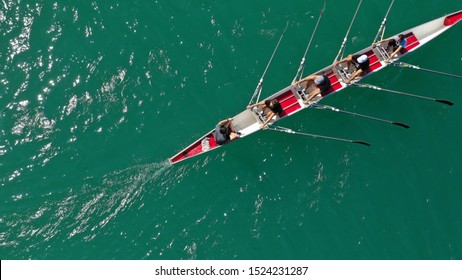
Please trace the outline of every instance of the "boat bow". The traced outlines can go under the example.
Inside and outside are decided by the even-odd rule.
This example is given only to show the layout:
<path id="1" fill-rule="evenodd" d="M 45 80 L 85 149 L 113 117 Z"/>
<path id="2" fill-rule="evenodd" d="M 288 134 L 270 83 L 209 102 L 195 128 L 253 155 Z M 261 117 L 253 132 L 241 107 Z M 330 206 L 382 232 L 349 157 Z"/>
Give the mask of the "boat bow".
<path id="1" fill-rule="evenodd" d="M 446 17 L 444 20 L 444 25 L 447 26 L 452 26 L 456 24 L 460 21 L 462 20 L 462 11 L 458 11 L 460 12 L 457 12 L 447 16 Z"/>

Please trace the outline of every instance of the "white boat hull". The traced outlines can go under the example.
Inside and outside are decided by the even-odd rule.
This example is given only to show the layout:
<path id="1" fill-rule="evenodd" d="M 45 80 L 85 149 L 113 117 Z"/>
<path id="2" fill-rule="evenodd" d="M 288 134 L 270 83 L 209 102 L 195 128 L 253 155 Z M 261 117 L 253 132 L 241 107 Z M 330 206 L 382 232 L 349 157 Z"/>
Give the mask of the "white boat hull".
<path id="1" fill-rule="evenodd" d="M 444 16 L 399 33 L 405 35 L 408 41 L 405 53 L 396 58 L 391 59 L 395 61 L 408 54 L 414 51 L 449 29 L 462 19 L 462 10 L 447 16 Z M 268 97 L 267 100 L 276 98 L 282 106 L 283 112 L 280 116 L 273 119 L 270 123 L 270 125 L 282 119 L 310 107 L 303 103 L 304 97 L 299 90 L 306 85 L 302 84 L 295 87 L 291 85 L 283 89 Z M 235 130 L 239 132 L 243 138 L 260 130 L 264 119 L 260 111 L 247 109 L 233 117 L 232 124 Z M 213 130 L 171 158 L 170 161 L 172 164 L 217 148 L 221 147 L 214 142 Z M 346 88 L 348 85 L 344 82 L 347 78 L 341 70 L 332 66 L 329 66 L 312 74 L 319 75 L 327 75 L 331 82 L 332 88 L 320 98 L 317 101 L 321 100 Z M 376 48 L 368 47 L 354 54 L 367 54 L 370 61 L 370 70 L 363 78 L 386 67 L 385 60 L 389 57 L 384 53 L 385 43 L 380 47 Z M 206 138 L 206 148 L 202 147 L 202 141 Z"/>

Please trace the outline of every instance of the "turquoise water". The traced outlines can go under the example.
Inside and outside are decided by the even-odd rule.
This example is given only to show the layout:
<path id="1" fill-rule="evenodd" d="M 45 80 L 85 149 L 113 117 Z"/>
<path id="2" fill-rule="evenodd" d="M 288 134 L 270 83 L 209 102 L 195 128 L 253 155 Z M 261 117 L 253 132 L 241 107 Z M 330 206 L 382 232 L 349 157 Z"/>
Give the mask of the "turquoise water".
<path id="1" fill-rule="evenodd" d="M 4 1 L 0 4 L 0 134 L 0 258 L 9 259 L 462 259 L 462 224 L 460 210 L 462 203 L 462 133 L 458 124 L 462 116 L 461 80 L 404 69 L 386 68 L 366 81 L 384 87 L 453 101 L 457 105 L 450 107 L 437 103 L 362 89 L 348 89 L 326 100 L 325 104 L 361 113 L 408 123 L 410 130 L 326 111 L 307 110 L 283 121 L 281 125 L 306 132 L 367 141 L 373 145 L 368 147 L 263 131 L 203 156 L 172 166 L 167 165 L 168 158 L 211 129 L 220 120 L 240 112 L 246 106 L 287 21 L 290 26 L 265 79 L 263 95 L 267 96 L 291 83 L 322 6 L 322 1 L 185 1 Z M 357 1 L 330 0 L 307 58 L 306 75 L 332 63 L 348 27 Z M 462 74 L 462 23 L 406 58 L 406 62 L 454 73 Z M 393 34 L 462 8 L 457 1 L 414 0 L 396 2 L 390 14 L 387 35 Z M 357 51 L 370 44 L 388 7 L 389 1 L 370 0 L 364 2 L 348 41 L 347 52 Z"/>

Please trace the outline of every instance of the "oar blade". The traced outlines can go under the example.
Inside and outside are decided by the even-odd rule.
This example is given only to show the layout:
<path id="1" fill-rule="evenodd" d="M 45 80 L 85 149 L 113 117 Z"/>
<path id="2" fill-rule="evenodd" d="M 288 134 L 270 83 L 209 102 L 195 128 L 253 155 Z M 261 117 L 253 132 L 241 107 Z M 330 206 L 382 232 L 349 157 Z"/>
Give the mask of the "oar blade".
<path id="1" fill-rule="evenodd" d="M 408 96 L 410 97 L 428 100 L 434 101 L 445 104 L 450 106 L 454 105 L 454 103 L 450 101 L 442 99 L 437 99 L 430 97 L 422 96 L 405 92 L 398 91 L 394 90 L 386 89 L 371 85 L 367 84 L 360 84 L 356 83 L 355 85 L 361 87 L 369 88 L 374 90 L 388 92 L 400 95 Z"/>
<path id="2" fill-rule="evenodd" d="M 454 104 L 453 102 L 446 100 L 441 99 L 437 99 L 434 101 L 441 103 L 451 106 L 455 105 Z"/>
<path id="3" fill-rule="evenodd" d="M 371 144 L 367 142 L 364 141 L 354 140 L 353 139 L 352 143 L 359 144 L 367 146 L 371 146 Z"/>
<path id="4" fill-rule="evenodd" d="M 410 128 L 410 126 L 404 123 L 396 122 L 390 122 L 394 125 L 395 125 L 408 129 Z"/>

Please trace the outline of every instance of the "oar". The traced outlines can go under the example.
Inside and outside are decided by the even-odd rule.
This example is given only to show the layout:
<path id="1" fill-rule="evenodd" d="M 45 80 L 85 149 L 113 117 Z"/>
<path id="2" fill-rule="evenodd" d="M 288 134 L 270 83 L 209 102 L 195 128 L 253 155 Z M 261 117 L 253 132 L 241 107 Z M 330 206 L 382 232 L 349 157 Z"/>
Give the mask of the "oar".
<path id="1" fill-rule="evenodd" d="M 307 54 L 309 50 L 315 34 L 319 25 L 321 19 L 326 7 L 326 3 L 327 1 L 325 0 L 324 3 L 323 9 L 321 11 L 316 24 L 314 30 L 312 34 L 309 42 L 306 49 L 303 57 L 300 63 L 300 65 L 295 77 L 294 78 L 292 84 L 294 83 L 303 76 L 303 72 L 305 65 L 305 61 Z"/>
<path id="2" fill-rule="evenodd" d="M 388 15 L 391 10 L 392 7 L 394 3 L 394 0 L 392 0 L 392 1 L 384 18 L 373 42 L 375 42 L 374 43 L 378 41 L 378 38 L 380 35 L 382 40 L 383 38 L 386 26 L 387 20 Z"/>
<path id="3" fill-rule="evenodd" d="M 362 3 L 362 0 L 360 0 L 355 13 L 348 29 L 345 37 L 343 41 L 339 51 L 335 59 L 334 58 L 334 63 L 338 61 L 338 60 L 343 58 L 343 56 L 346 44 L 349 34 L 354 22 L 358 12 Z"/>
<path id="4" fill-rule="evenodd" d="M 331 106 L 325 105 L 321 105 L 315 104 L 313 107 L 317 109 L 326 109 L 331 110 L 335 112 L 343 113 L 349 115 L 368 119 L 386 123 L 399 126 L 407 129 L 411 127 L 410 126 L 404 123 L 391 121 L 389 120 L 374 117 L 370 116 L 347 111 L 336 108 Z"/>
<path id="5" fill-rule="evenodd" d="M 400 62 L 392 62 L 391 64 L 394 66 L 404 68 L 409 68 L 417 70 L 420 70 L 428 72 L 442 75 L 457 78 L 462 79 L 462 76 L 444 72 L 434 70 L 423 68 L 422 67 L 406 63 Z"/>
<path id="6" fill-rule="evenodd" d="M 408 96 L 416 98 L 429 100 L 434 101 L 445 104 L 451 106 L 455 103 L 452 102 L 447 100 L 441 99 L 437 99 L 429 97 L 412 94 L 404 92 L 386 89 L 385 89 L 375 86 L 367 84 L 360 84 L 356 83 L 351 85 L 355 86 L 373 89 L 375 90 L 388 92 L 397 94 L 402 95 Z"/>
<path id="7" fill-rule="evenodd" d="M 289 24 L 289 20 L 288 22 L 287 20 L 285 28 L 279 39 L 279 40 L 274 50 L 266 67 L 262 75 L 251 99 L 250 100 L 248 105 L 251 105 L 253 102 L 253 98 L 254 100 L 256 96 L 257 97 L 256 104 L 259 100 L 260 94 L 262 89 L 262 85 L 264 80 L 264 78 L 275 55 L 286 32 Z"/>
<path id="8" fill-rule="evenodd" d="M 290 129 L 282 127 L 272 127 L 268 126 L 267 129 L 269 130 L 291 134 L 306 136 L 312 137 L 313 138 L 317 138 L 330 140 L 344 142 L 350 143 L 359 144 L 367 146 L 371 145 L 367 142 L 358 140 L 354 140 L 339 138 L 314 134 L 305 133 L 299 132 L 294 131 Z"/>

